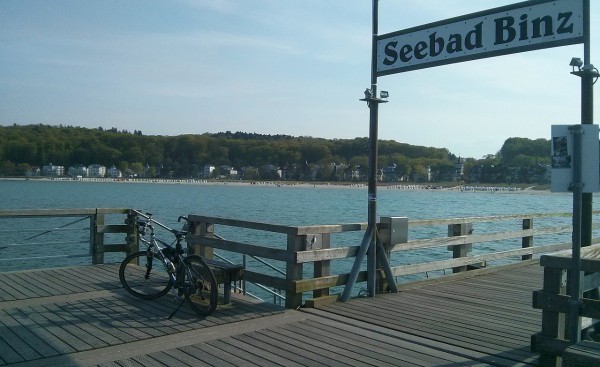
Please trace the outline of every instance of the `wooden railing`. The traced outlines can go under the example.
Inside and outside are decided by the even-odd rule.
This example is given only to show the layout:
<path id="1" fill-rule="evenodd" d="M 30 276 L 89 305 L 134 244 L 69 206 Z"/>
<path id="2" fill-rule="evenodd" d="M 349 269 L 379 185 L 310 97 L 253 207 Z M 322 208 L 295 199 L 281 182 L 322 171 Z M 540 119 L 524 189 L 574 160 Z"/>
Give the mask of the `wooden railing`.
<path id="1" fill-rule="evenodd" d="M 263 267 L 246 266 L 244 280 L 285 292 L 286 307 L 295 308 L 304 303 L 335 299 L 337 290 L 347 283 L 350 268 L 359 248 L 360 239 L 367 227 L 366 223 L 300 226 L 281 225 L 190 214 L 190 233 L 186 239 L 193 252 L 211 258 L 215 249 L 232 254 L 247 255 L 274 262 L 286 272 L 284 276 Z M 462 272 L 492 265 L 531 259 L 536 255 L 570 248 L 571 218 L 570 213 L 552 213 L 422 220 L 411 220 L 401 217 L 382 217 L 378 226 L 379 238 L 389 255 L 393 275 L 401 280 L 423 278 L 433 272 Z M 105 254 L 116 252 L 130 253 L 138 248 L 135 232 L 135 213 L 128 209 L 61 209 L 57 210 L 0 210 L 0 218 L 82 217 L 89 222 L 89 252 L 83 255 L 91 256 L 91 264 L 105 263 Z M 113 233 L 124 234 L 116 242 L 108 243 L 104 235 Z M 366 270 L 359 273 L 357 282 L 366 281 Z M 378 288 L 385 292 L 386 284 L 379 280 Z M 0 226 L 0 245 L 4 245 L 2 230 Z M 36 247 L 29 252 L 35 258 Z M 412 255 L 426 250 L 426 254 Z M 599 228 L 598 223 L 594 223 L 593 228 Z M 492 249 L 483 251 L 483 247 Z M 44 228 L 33 228 L 40 231 Z"/>
<path id="2" fill-rule="evenodd" d="M 40 209 L 18 210 L 0 210 L 0 219 L 30 218 L 28 225 L 17 228 L 10 226 L 0 227 L 0 243 L 9 253 L 11 248 L 22 247 L 34 247 L 29 249 L 27 258 L 18 258 L 22 261 L 37 261 L 50 258 L 59 259 L 81 257 L 91 257 L 91 264 L 100 264 L 104 262 L 106 253 L 119 252 L 127 252 L 130 247 L 135 246 L 136 240 L 133 235 L 133 226 L 127 225 L 123 220 L 123 215 L 129 214 L 129 209 L 113 208 L 93 208 L 91 209 Z M 49 246 L 47 238 L 50 236 L 59 237 L 64 230 L 76 231 L 88 239 L 81 243 L 88 242 L 88 251 L 83 252 L 55 253 L 46 250 L 43 255 L 39 250 L 39 246 Z M 47 219 L 50 218 L 73 218 L 77 220 L 49 227 L 47 223 L 42 224 L 36 223 L 35 219 Z M 123 233 L 122 242 L 110 243 L 105 243 L 105 235 L 110 233 Z M 117 215 L 118 218 L 114 224 L 107 223 L 107 217 Z M 75 224 L 81 222 L 87 222 L 88 226 L 73 228 Z M 46 243 L 36 243 L 29 238 L 38 238 Z M 5 239 L 10 236 L 14 238 L 10 243 L 6 243 Z M 0 260 L 8 261 L 15 259 L 10 257 L 0 258 Z M 53 245 L 59 244 L 64 242 L 57 240 Z"/>
<path id="3" fill-rule="evenodd" d="M 379 224 L 380 239 L 391 257 L 393 275 L 397 277 L 418 274 L 447 269 L 458 272 L 480 267 L 494 261 L 512 259 L 516 261 L 531 259 L 535 255 L 570 248 L 571 242 L 566 240 L 553 242 L 545 239 L 543 246 L 534 246 L 534 237 L 562 234 L 570 239 L 571 227 L 569 213 L 511 215 L 410 221 L 406 218 L 384 217 Z M 357 232 L 366 230 L 367 223 L 308 226 L 286 226 L 190 214 L 192 234 L 188 236 L 188 241 L 196 253 L 210 257 L 213 249 L 225 250 L 230 252 L 255 256 L 285 263 L 286 277 L 245 269 L 244 279 L 285 291 L 287 308 L 298 308 L 306 299 L 305 295 L 311 291 L 313 298 L 330 296 L 331 288 L 346 285 L 349 273 L 331 274 L 332 262 L 355 257 L 359 246 L 334 246 L 332 236 L 346 232 Z M 216 226 L 224 226 L 286 235 L 285 243 L 278 246 L 267 246 L 223 239 L 216 235 Z M 411 264 L 395 264 L 394 260 L 400 252 L 444 248 L 452 252 L 452 258 Z M 428 226 L 433 227 L 442 225 L 448 227 L 448 236 L 409 240 L 409 229 Z M 477 234 L 471 230 L 474 224 L 488 222 L 493 223 L 518 221 L 518 229 L 499 232 Z M 479 244 L 517 239 L 518 247 L 474 255 L 470 255 L 472 247 Z M 537 228 L 533 226 L 533 221 L 563 217 L 564 223 L 559 226 L 553 224 Z M 312 276 L 308 276 L 303 266 L 313 263 Z M 366 280 L 366 270 L 358 275 L 358 282 Z M 385 284 L 380 281 L 381 290 L 385 290 Z M 600 227 L 596 222 L 594 228 Z"/>

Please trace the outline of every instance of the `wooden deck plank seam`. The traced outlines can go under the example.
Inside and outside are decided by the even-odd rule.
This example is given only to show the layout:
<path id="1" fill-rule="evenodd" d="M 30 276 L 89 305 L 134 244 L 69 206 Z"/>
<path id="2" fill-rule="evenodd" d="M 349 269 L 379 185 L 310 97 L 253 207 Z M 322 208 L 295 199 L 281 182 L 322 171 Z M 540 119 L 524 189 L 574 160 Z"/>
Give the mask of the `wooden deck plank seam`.
<path id="1" fill-rule="evenodd" d="M 342 315 L 316 309 L 312 309 L 304 311 L 323 317 L 323 322 L 331 327 L 346 330 L 357 327 L 362 330 L 361 335 L 368 335 L 372 332 L 377 338 L 386 337 L 390 337 L 403 340 L 429 348 L 436 350 L 441 353 L 446 353 L 467 359 L 469 361 L 476 361 L 482 363 L 493 363 L 498 366 L 512 367 L 519 364 L 513 359 L 509 359 L 486 352 L 461 346 L 454 343 L 447 343 L 447 340 L 438 340 L 427 335 L 418 335 L 409 333 L 393 328 L 372 323 L 367 323 L 358 319 L 350 319 Z"/>
<path id="2" fill-rule="evenodd" d="M 461 318 L 465 312 L 473 312 L 474 308 L 467 305 L 461 308 L 462 304 L 456 304 L 449 306 L 444 304 L 433 305 L 424 301 L 417 304 L 413 301 L 419 297 L 411 297 L 412 300 L 405 300 L 405 302 L 398 302 L 393 305 L 394 312 L 390 312 L 391 316 L 396 313 L 407 314 L 416 317 L 427 319 L 452 318 Z M 474 313 L 468 321 L 470 323 L 480 325 L 483 323 L 491 324 L 493 322 L 493 326 L 506 327 L 513 327 L 517 322 L 522 329 L 538 330 L 540 324 L 539 319 L 528 315 L 521 315 L 513 313 L 507 313 L 496 311 L 497 315 L 490 312 L 482 313 Z M 379 307 L 377 311 L 382 311 Z"/>
<path id="3" fill-rule="evenodd" d="M 434 315 L 431 311 L 425 314 L 419 313 L 420 309 L 416 305 L 413 312 L 406 307 L 389 316 L 383 313 L 379 313 L 379 318 L 386 319 L 393 315 L 397 319 L 406 324 L 417 324 L 427 328 L 432 325 L 434 326 L 439 325 L 452 330 L 461 331 L 472 331 L 476 332 L 480 330 L 483 322 L 486 326 L 486 335 L 491 337 L 496 336 L 514 339 L 521 335 L 523 340 L 530 338 L 524 336 L 520 333 L 514 331 L 514 326 L 519 322 L 514 322 L 509 325 L 501 323 L 502 319 L 498 320 L 487 320 L 479 318 L 474 318 L 465 323 L 463 320 L 454 320 L 447 314 L 439 313 Z M 538 328 L 532 327 L 528 329 L 524 328 L 519 324 L 520 330 L 528 330 L 531 334 L 539 330 L 539 322 Z M 363 312 L 369 310 L 366 308 L 362 308 Z"/>
<path id="4" fill-rule="evenodd" d="M 508 347 L 512 347 L 512 345 L 498 345 L 487 343 L 483 337 L 476 338 L 476 337 L 459 334 L 438 328 L 414 328 L 414 324 L 408 326 L 396 323 L 392 324 L 384 320 L 371 320 L 376 325 L 390 328 L 408 334 L 419 336 L 467 349 L 477 350 L 487 354 L 494 355 L 503 352 Z M 360 313 L 345 313 L 335 312 L 339 314 L 351 319 L 360 317 Z M 508 353 L 523 356 L 528 356 L 528 353 L 524 353 L 517 351 L 512 351 Z"/>
<path id="5" fill-rule="evenodd" d="M 517 322 L 529 321 L 539 324 L 538 316 L 540 312 L 515 314 L 514 312 L 507 312 L 505 309 L 491 306 L 484 313 L 479 306 L 470 302 L 461 302 L 445 300 L 438 302 L 430 298 L 415 294 L 408 297 L 399 297 L 395 300 L 391 301 L 386 300 L 377 302 L 377 312 L 393 315 L 397 312 L 401 312 L 413 310 L 417 313 L 421 307 L 432 313 L 424 316 L 436 317 L 445 316 L 446 317 L 456 315 L 459 319 L 466 312 L 478 311 L 476 316 L 474 316 L 474 320 L 480 319 L 484 320 L 488 319 L 501 320 L 505 320 L 507 324 L 513 324 Z M 356 307 L 370 307 L 368 301 L 355 303 Z M 470 322 L 473 319 L 469 318 L 466 322 Z"/>
<path id="6" fill-rule="evenodd" d="M 414 363 L 426 361 L 434 361 L 438 363 L 443 360 L 448 361 L 450 359 L 444 359 L 437 355 L 430 354 L 432 349 L 427 350 L 411 344 L 399 339 L 382 339 L 384 338 L 373 339 L 368 335 L 356 331 L 351 332 L 338 329 L 340 332 L 336 333 L 331 330 L 325 330 L 320 322 L 316 321 L 315 323 L 306 322 L 295 324 L 293 329 L 289 327 L 280 328 L 291 334 L 298 333 L 310 341 L 311 335 L 323 344 L 320 345 L 329 345 L 337 347 L 339 352 L 345 355 L 356 354 L 371 358 L 378 365 L 383 362 L 395 365 L 401 360 L 408 362 Z M 280 333 L 279 328 L 276 332 Z M 397 351 L 402 350 L 401 354 Z M 388 348 L 384 348 L 387 344 Z"/>

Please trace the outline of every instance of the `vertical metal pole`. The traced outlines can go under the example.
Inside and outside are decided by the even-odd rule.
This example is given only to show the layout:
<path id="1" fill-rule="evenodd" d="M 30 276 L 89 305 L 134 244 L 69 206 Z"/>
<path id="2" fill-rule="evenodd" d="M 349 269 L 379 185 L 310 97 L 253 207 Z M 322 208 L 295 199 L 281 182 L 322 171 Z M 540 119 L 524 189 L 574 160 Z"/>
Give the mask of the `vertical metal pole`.
<path id="1" fill-rule="evenodd" d="M 592 205 L 593 193 L 582 193 L 581 176 L 582 165 L 581 132 L 574 134 L 574 156 L 573 177 L 579 174 L 579 183 L 578 187 L 579 200 L 576 196 L 576 190 L 573 191 L 573 247 L 571 273 L 571 305 L 569 323 L 570 340 L 573 345 L 581 340 L 581 320 L 580 316 L 582 291 L 581 262 L 581 246 L 590 246 L 592 242 Z M 599 75 L 591 62 L 590 49 L 591 42 L 590 21 L 590 0 L 583 0 L 583 68 L 574 74 L 581 77 L 581 125 L 593 124 L 594 119 L 594 78 Z M 579 222 L 576 228 L 575 217 L 579 216 Z"/>
<path id="2" fill-rule="evenodd" d="M 573 241 L 571 275 L 569 331 L 570 340 L 573 345 L 580 341 L 581 333 L 580 311 L 581 307 L 581 273 L 580 268 L 581 246 L 591 246 L 592 232 L 592 193 L 582 193 L 582 138 L 583 128 L 575 125 L 571 130 L 574 135 L 573 168 Z M 590 59 L 590 0 L 583 1 L 584 54 L 583 69 L 578 73 L 581 78 L 581 125 L 593 123 L 593 87 L 594 69 Z"/>
<path id="3" fill-rule="evenodd" d="M 369 151 L 369 171 L 368 194 L 368 224 L 369 228 L 376 228 L 377 220 L 377 180 L 378 148 L 378 102 L 374 101 L 369 103 L 370 113 L 370 127 L 369 134 L 370 138 Z M 373 97 L 377 98 L 377 78 L 376 74 L 377 46 L 378 20 L 378 0 L 373 0 L 372 39 L 371 72 L 371 93 Z M 377 257 L 376 250 L 376 230 L 373 229 L 367 257 L 367 289 L 369 297 L 374 297 L 376 289 L 376 261 Z"/>
<path id="4" fill-rule="evenodd" d="M 572 344 L 576 344 L 580 340 L 581 328 L 580 316 L 581 300 L 581 277 L 580 264 L 581 242 L 582 212 L 582 139 L 583 129 L 580 124 L 570 127 L 570 130 L 573 135 L 573 169 L 572 173 L 573 207 L 572 258 L 572 263 L 570 277 L 570 297 L 569 336 Z"/>
<path id="5" fill-rule="evenodd" d="M 584 59 L 583 72 L 581 75 L 581 124 L 593 124 L 593 90 L 594 68 L 591 63 L 590 50 L 591 40 L 590 33 L 590 0 L 584 0 L 583 16 L 584 42 Z M 582 246 L 590 246 L 592 242 L 592 209 L 593 193 L 582 193 Z"/>
<path id="6" fill-rule="evenodd" d="M 356 257 L 340 300 L 344 302 L 349 299 L 353 287 L 357 279 L 364 256 L 367 255 L 367 291 L 369 297 L 374 297 L 376 292 L 377 266 L 377 260 L 378 256 L 377 249 L 377 212 L 376 208 L 377 200 L 377 176 L 378 134 L 378 104 L 388 102 L 383 99 L 377 98 L 377 43 L 378 21 L 378 0 L 373 0 L 373 27 L 372 44 L 371 67 L 371 86 L 370 90 L 365 91 L 365 98 L 359 100 L 367 102 L 370 110 L 369 151 L 368 208 L 368 226 Z M 397 289 L 388 260 L 382 258 L 381 260 L 384 271 L 391 290 L 396 293 Z M 386 256 L 384 252 L 380 256 Z"/>
<path id="7" fill-rule="evenodd" d="M 376 69 L 376 37 L 378 29 L 378 0 L 373 0 L 372 5 L 372 22 L 373 26 L 371 64 L 371 88 L 368 95 L 365 92 L 365 98 L 360 100 L 366 101 L 370 110 L 369 151 L 368 205 L 368 226 L 357 254 L 347 282 L 340 299 L 342 302 L 346 302 L 350 297 L 354 285 L 357 279 L 364 256 L 367 255 L 367 289 L 369 297 L 374 297 L 376 289 L 376 260 L 377 256 L 376 249 L 376 224 L 377 220 L 376 205 L 377 197 L 376 178 L 377 174 L 378 130 L 377 122 L 379 100 L 376 97 L 377 82 Z"/>

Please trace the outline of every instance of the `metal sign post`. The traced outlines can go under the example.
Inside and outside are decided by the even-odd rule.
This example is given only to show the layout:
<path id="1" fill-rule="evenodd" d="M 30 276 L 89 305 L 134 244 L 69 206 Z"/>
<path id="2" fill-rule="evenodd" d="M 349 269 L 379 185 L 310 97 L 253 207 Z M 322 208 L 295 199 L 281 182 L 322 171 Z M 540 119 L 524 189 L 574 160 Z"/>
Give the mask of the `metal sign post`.
<path id="1" fill-rule="evenodd" d="M 588 190 L 582 193 L 581 182 L 581 150 L 578 154 L 574 154 L 575 163 L 573 173 L 573 237 L 570 294 L 569 337 L 572 344 L 579 343 L 581 336 L 581 317 L 580 319 L 582 288 L 580 248 L 591 245 L 592 233 L 592 205 L 593 193 Z M 590 33 L 590 0 L 583 0 L 584 55 L 583 65 L 581 69 L 581 60 L 575 58 L 571 61 L 571 65 L 580 69 L 571 73 L 581 78 L 581 125 L 593 124 L 593 87 L 594 81 L 599 75 L 598 70 L 591 64 L 590 55 L 591 38 Z M 574 147 L 581 143 L 581 135 L 578 131 L 574 131 L 574 135 L 577 139 Z"/>
<path id="2" fill-rule="evenodd" d="M 368 254 L 367 263 L 367 291 L 369 297 L 374 297 L 376 290 L 376 269 L 377 257 L 379 259 L 391 291 L 397 292 L 395 281 L 386 255 L 383 247 L 378 240 L 377 221 L 377 179 L 378 145 L 378 108 L 380 103 L 386 103 L 387 92 L 380 92 L 381 98 L 377 98 L 377 76 L 376 72 L 377 52 L 378 14 L 378 0 L 373 0 L 372 37 L 371 88 L 364 91 L 365 97 L 359 100 L 367 102 L 370 112 L 369 151 L 368 209 L 368 226 L 345 287 L 341 297 L 342 302 L 347 301 L 350 297 L 353 287 L 356 282 L 364 256 Z"/>

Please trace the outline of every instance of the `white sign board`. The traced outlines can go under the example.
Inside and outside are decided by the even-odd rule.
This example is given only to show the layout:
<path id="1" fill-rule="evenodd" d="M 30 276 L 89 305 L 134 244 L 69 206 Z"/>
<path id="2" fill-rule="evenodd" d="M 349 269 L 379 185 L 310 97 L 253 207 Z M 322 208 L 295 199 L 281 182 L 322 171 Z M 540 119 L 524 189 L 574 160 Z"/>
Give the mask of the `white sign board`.
<path id="1" fill-rule="evenodd" d="M 532 0 L 433 23 L 383 35 L 377 37 L 377 66 L 376 75 L 380 76 L 446 64 L 544 48 L 554 47 L 583 42 L 583 0 Z"/>
<path id="2" fill-rule="evenodd" d="M 551 191 L 556 192 L 563 192 L 572 191 L 570 187 L 573 180 L 573 147 L 574 141 L 573 136 L 573 132 L 569 129 L 570 125 L 552 125 L 551 130 L 552 135 L 551 146 Z M 578 125 L 583 128 L 582 141 L 582 179 L 583 185 L 582 192 L 587 193 L 591 193 L 600 191 L 600 153 L 599 130 L 598 125 L 585 124 L 587 125 Z"/>

